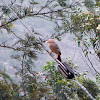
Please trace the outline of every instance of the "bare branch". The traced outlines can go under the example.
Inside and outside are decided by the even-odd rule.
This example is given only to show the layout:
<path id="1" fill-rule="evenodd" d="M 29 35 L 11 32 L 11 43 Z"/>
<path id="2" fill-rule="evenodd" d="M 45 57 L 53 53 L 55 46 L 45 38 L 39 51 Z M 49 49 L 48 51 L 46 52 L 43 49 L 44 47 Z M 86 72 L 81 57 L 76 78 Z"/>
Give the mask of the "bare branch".
<path id="1" fill-rule="evenodd" d="M 19 48 L 13 48 L 13 47 L 0 44 L 0 47 L 6 48 L 19 51 L 21 49 Z"/>
<path id="2" fill-rule="evenodd" d="M 58 10 L 52 11 L 41 13 L 32 13 L 20 16 L 18 17 L 21 19 L 25 18 L 26 17 L 31 17 L 35 16 L 44 15 L 55 13 L 56 13 L 63 10 L 64 9 L 60 9 Z M 9 22 L 3 23 L 5 24 L 0 25 L 0 27 L 2 27 L 8 24 L 18 20 L 17 16 L 16 18 L 13 19 L 8 21 Z M 64 12 L 72 13 L 74 12 L 65 11 Z"/>

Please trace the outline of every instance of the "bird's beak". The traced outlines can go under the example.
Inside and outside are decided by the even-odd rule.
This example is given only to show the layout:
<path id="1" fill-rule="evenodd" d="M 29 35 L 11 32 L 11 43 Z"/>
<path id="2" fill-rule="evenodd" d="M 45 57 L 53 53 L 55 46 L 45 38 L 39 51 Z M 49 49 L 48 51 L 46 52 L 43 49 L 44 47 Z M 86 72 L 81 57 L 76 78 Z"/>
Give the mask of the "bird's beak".
<path id="1" fill-rule="evenodd" d="M 48 39 L 47 41 L 44 42 L 48 43 Z"/>

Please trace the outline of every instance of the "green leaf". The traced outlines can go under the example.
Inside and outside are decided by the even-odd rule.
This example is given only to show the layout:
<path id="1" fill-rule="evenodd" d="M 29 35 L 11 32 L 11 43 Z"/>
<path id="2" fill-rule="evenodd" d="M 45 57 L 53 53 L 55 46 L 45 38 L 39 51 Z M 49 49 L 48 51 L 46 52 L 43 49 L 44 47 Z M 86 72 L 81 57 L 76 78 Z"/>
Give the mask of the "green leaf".
<path id="1" fill-rule="evenodd" d="M 63 7 L 66 6 L 65 0 L 58 0 L 58 3 L 61 4 L 59 5 Z"/>
<path id="2" fill-rule="evenodd" d="M 47 64 L 50 64 L 50 62 L 47 62 Z"/>
<path id="3" fill-rule="evenodd" d="M 80 41 L 78 41 L 78 47 L 80 47 Z"/>
<path id="4" fill-rule="evenodd" d="M 80 10 L 80 8 L 77 9 Z"/>
<path id="5" fill-rule="evenodd" d="M 33 2 L 35 1 L 31 2 L 29 0 L 30 4 L 35 5 L 40 3 L 37 2 Z"/>
<path id="6" fill-rule="evenodd" d="M 20 1 L 22 4 L 24 0 L 20 0 Z"/>
<path id="7" fill-rule="evenodd" d="M 13 82 L 13 80 L 10 76 L 9 74 L 8 76 L 8 74 L 4 72 L 4 74 L 2 71 L 1 73 L 4 77 L 8 79 L 12 82 Z"/>
<path id="8" fill-rule="evenodd" d="M 40 33 L 35 32 L 34 34 L 42 36 Z"/>

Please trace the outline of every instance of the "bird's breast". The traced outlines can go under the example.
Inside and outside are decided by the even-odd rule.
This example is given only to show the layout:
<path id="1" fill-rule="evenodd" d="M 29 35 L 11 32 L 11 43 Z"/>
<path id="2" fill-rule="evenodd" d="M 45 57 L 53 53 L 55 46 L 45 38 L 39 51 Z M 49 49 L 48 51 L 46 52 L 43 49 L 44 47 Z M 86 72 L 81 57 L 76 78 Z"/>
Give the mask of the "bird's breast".
<path id="1" fill-rule="evenodd" d="M 61 54 L 60 49 L 59 49 L 57 44 L 53 43 L 51 43 L 50 42 L 49 47 L 53 53 L 61 55 L 59 54 Z"/>

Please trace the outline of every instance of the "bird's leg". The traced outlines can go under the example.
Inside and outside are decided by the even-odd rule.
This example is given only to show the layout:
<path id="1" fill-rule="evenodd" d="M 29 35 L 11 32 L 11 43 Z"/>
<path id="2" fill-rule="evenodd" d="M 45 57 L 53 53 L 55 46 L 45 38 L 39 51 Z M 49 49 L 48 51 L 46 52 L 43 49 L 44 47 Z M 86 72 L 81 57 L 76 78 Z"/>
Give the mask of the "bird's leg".
<path id="1" fill-rule="evenodd" d="M 55 59 L 59 58 L 58 57 L 58 56 L 57 54 Z"/>
<path id="2" fill-rule="evenodd" d="M 51 56 L 52 52 L 52 51 L 50 51 L 49 53 Z"/>
<path id="3" fill-rule="evenodd" d="M 56 54 L 55 61 L 58 57 L 58 55 Z"/>

